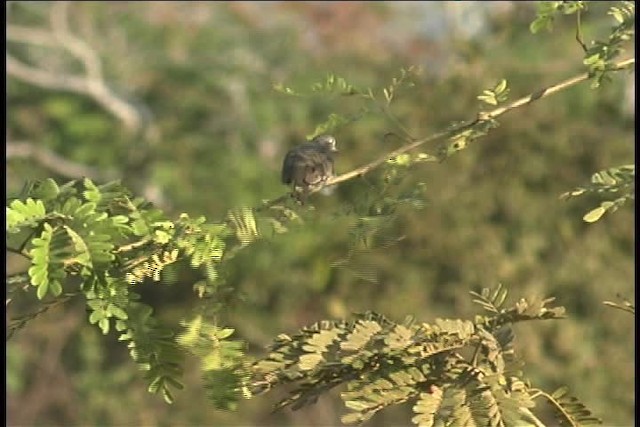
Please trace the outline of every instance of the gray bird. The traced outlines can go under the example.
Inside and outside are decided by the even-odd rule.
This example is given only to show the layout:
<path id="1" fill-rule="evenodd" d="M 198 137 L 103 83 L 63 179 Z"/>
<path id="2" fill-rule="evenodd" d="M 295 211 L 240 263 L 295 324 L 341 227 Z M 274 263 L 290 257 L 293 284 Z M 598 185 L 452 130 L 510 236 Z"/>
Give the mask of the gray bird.
<path id="1" fill-rule="evenodd" d="M 301 191 L 305 194 L 311 187 L 323 184 L 332 177 L 335 176 L 333 155 L 337 152 L 335 137 L 328 135 L 321 135 L 308 142 L 303 143 L 291 149 L 286 155 L 283 162 L 282 171 L 282 183 L 293 186 L 294 193 Z"/>

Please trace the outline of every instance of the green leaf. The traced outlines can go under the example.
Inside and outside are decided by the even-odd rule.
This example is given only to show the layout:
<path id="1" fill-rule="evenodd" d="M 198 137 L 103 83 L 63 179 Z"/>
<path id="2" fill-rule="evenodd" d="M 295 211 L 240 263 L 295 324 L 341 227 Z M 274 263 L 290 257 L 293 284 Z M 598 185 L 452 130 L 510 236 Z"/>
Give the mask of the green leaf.
<path id="1" fill-rule="evenodd" d="M 89 203 L 85 203 L 78 207 L 75 213 L 76 216 L 82 218 L 87 216 L 90 214 L 94 213 L 96 208 L 96 203 L 92 202 L 87 202 Z"/>
<path id="2" fill-rule="evenodd" d="M 60 193 L 60 189 L 56 182 L 52 178 L 47 178 L 34 187 L 31 193 L 36 199 L 41 199 L 45 201 L 51 201 L 55 199 Z"/>
<path id="3" fill-rule="evenodd" d="M 64 262 L 71 254 L 69 248 L 71 242 L 66 232 L 60 227 L 54 229 L 47 223 L 45 223 L 40 237 L 32 239 L 33 248 L 29 251 L 32 259 L 32 264 L 28 271 L 31 280 L 31 284 L 38 287 L 36 294 L 39 299 L 43 299 L 46 295 L 50 291 L 54 296 L 58 296 L 62 291 L 62 286 L 60 281 L 66 277 L 66 273 L 64 269 Z"/>
<path id="4" fill-rule="evenodd" d="M 595 222 L 601 218 L 607 210 L 601 206 L 598 207 L 590 211 L 582 217 L 585 222 L 591 223 Z"/>
<path id="5" fill-rule="evenodd" d="M 38 286 L 36 294 L 38 299 L 42 300 L 46 295 L 49 287 L 49 281 L 47 280 L 45 281 L 44 281 Z"/>
<path id="6" fill-rule="evenodd" d="M 359 412 L 351 412 L 353 413 L 346 414 L 341 417 L 341 422 L 348 425 L 350 424 L 354 424 L 359 423 L 363 421 L 362 416 Z"/>
<path id="7" fill-rule="evenodd" d="M 601 54 L 600 53 L 596 53 L 586 57 L 583 61 L 583 63 L 586 65 L 593 65 L 599 62 L 602 63 L 601 56 Z"/>
<path id="8" fill-rule="evenodd" d="M 35 227 L 39 222 L 45 218 L 46 214 L 46 210 L 44 204 L 41 200 L 35 200 L 29 197 L 25 202 L 18 200 L 12 201 L 6 211 L 7 215 L 6 230 L 10 233 L 18 233 L 24 226 Z"/>
<path id="9" fill-rule="evenodd" d="M 49 290 L 53 295 L 57 297 L 58 296 L 62 293 L 62 285 L 59 281 L 54 279 L 49 282 Z"/>
<path id="10" fill-rule="evenodd" d="M 317 354 L 307 354 L 300 356 L 299 365 L 301 370 L 304 371 L 310 370 L 316 367 L 319 363 L 323 361 L 323 358 L 321 354 Z"/>
<path id="11" fill-rule="evenodd" d="M 419 399 L 413 407 L 413 410 L 416 415 L 411 420 L 420 427 L 430 427 L 434 426 L 436 413 L 438 412 L 443 402 L 443 392 L 441 388 L 433 387 L 431 393 L 421 393 Z"/>
<path id="12" fill-rule="evenodd" d="M 220 330 L 219 330 L 217 334 L 217 338 L 222 340 L 227 338 L 233 334 L 235 330 L 232 328 L 224 328 Z"/>
<path id="13" fill-rule="evenodd" d="M 331 113 L 328 117 L 324 122 L 317 125 L 312 134 L 306 136 L 310 140 L 319 135 L 329 133 L 340 127 L 357 120 L 358 116 L 349 117 L 342 115 Z"/>
<path id="14" fill-rule="evenodd" d="M 88 200 L 97 204 L 101 200 L 102 196 L 98 187 L 90 180 L 90 179 L 86 178 L 82 181 L 86 189 L 83 193 L 83 196 Z"/>
<path id="15" fill-rule="evenodd" d="M 129 318 L 127 314 L 124 310 L 117 306 L 113 304 L 109 304 L 107 307 L 107 312 L 111 315 L 121 320 L 125 320 Z"/>

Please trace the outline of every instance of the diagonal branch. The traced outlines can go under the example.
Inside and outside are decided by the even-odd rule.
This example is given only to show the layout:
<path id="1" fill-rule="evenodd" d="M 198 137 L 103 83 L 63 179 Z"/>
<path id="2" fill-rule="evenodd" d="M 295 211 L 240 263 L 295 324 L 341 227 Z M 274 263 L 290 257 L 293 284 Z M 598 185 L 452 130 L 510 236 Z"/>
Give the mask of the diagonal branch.
<path id="1" fill-rule="evenodd" d="M 475 120 L 460 124 L 452 128 L 413 142 L 384 155 L 370 163 L 343 174 L 327 181 L 326 185 L 332 185 L 363 175 L 372 169 L 379 166 L 384 163 L 389 159 L 404 153 L 426 143 L 452 135 L 468 129 L 481 122 L 495 119 L 510 111 L 514 110 L 568 88 L 591 78 L 590 73 L 584 73 L 543 89 L 532 93 L 513 102 L 503 107 L 500 107 L 488 112 L 481 112 Z M 616 70 L 621 70 L 627 68 L 635 63 L 635 59 L 631 58 L 616 64 Z M 312 192 L 319 191 L 315 188 Z"/>
<path id="2" fill-rule="evenodd" d="M 72 33 L 69 28 L 69 12 L 70 2 L 53 2 L 50 17 L 52 32 L 28 27 L 11 25 L 7 26 L 7 38 L 12 41 L 38 45 L 50 46 L 63 48 L 82 63 L 87 75 L 82 76 L 50 71 L 39 67 L 26 64 L 7 52 L 6 57 L 8 75 L 31 84 L 48 89 L 68 91 L 91 97 L 104 108 L 123 122 L 126 129 L 134 133 L 148 125 L 145 113 L 117 94 L 109 87 L 103 76 L 101 60 L 95 49 Z"/>
<path id="3" fill-rule="evenodd" d="M 49 31 L 42 30 L 25 26 L 11 24 L 7 24 L 6 33 L 7 40 L 14 42 L 43 46 L 54 47 L 60 47 L 54 35 Z"/>
<path id="4" fill-rule="evenodd" d="M 20 61 L 6 52 L 6 58 L 7 74 L 14 77 L 31 84 L 48 89 L 63 90 L 85 95 L 89 94 L 88 93 L 86 82 L 85 78 L 52 72 L 30 66 Z"/>
<path id="5" fill-rule="evenodd" d="M 28 142 L 6 142 L 6 153 L 7 159 L 12 158 L 32 158 L 40 164 L 50 170 L 60 175 L 72 178 L 80 178 L 87 177 L 95 181 L 104 182 L 117 179 L 117 173 L 110 171 L 106 172 L 78 163 L 69 160 L 44 147 L 34 145 Z"/>
<path id="6" fill-rule="evenodd" d="M 497 108 L 488 112 L 480 112 L 475 120 L 464 122 L 446 130 L 421 139 L 416 140 L 397 149 L 383 155 L 377 159 L 353 170 L 328 180 L 325 185 L 327 186 L 334 185 L 361 176 L 385 163 L 390 159 L 427 143 L 457 134 L 471 128 L 480 123 L 493 120 L 515 109 L 519 108 L 583 82 L 593 77 L 588 73 L 583 73 L 532 93 L 513 102 L 505 106 Z M 264 202 L 257 210 L 261 210 L 282 202 L 288 199 L 291 195 L 287 194 L 272 200 Z M 618 71 L 626 69 L 635 64 L 635 58 L 631 58 L 616 63 L 615 68 L 611 71 Z M 309 189 L 309 194 L 314 193 L 321 190 L 321 186 Z"/>
<path id="7" fill-rule="evenodd" d="M 53 34 L 64 49 L 68 51 L 76 58 L 81 61 L 86 70 L 89 84 L 99 85 L 100 82 L 104 83 L 100 58 L 94 49 L 91 48 L 88 44 L 71 33 L 69 26 L 69 12 L 70 2 L 66 1 L 53 3 L 51 11 L 50 18 Z"/>

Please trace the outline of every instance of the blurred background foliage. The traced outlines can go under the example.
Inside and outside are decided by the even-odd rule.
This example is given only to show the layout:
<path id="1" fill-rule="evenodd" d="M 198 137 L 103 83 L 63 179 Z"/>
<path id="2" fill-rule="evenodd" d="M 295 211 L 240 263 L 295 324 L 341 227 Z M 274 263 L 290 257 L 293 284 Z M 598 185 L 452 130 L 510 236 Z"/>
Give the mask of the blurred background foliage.
<path id="1" fill-rule="evenodd" d="M 76 178 L 78 164 L 97 178 L 116 177 L 175 217 L 182 211 L 219 221 L 230 208 L 256 205 L 286 192 L 278 177 L 284 152 L 310 134 L 332 113 L 354 115 L 363 104 L 341 96 L 293 97 L 274 91 L 275 84 L 304 89 L 334 72 L 359 87 L 384 87 L 404 67 L 416 65 L 423 69 L 413 88 L 399 91 L 391 109 L 414 137 L 427 136 L 457 121 L 472 119 L 480 106 L 476 96 L 502 78 L 509 80 L 511 100 L 581 72 L 582 51 L 574 39 L 573 19 L 557 21 L 553 33 L 530 34 L 529 25 L 536 15 L 533 2 L 75 2 L 67 6 L 69 30 L 88 45 L 100 59 L 104 78 L 117 95 L 136 107 L 144 125 L 133 131 L 91 96 L 39 86 L 9 73 L 7 87 L 7 196 L 17 195 L 26 181 L 51 176 L 60 181 Z M 304 224 L 291 226 L 288 233 L 265 238 L 239 252 L 223 271 L 224 281 L 235 289 L 221 320 L 248 341 L 250 354 L 263 355 L 263 346 L 280 332 L 292 332 L 319 319 L 346 317 L 352 312 L 375 310 L 399 321 L 409 314 L 427 322 L 439 317 L 470 317 L 477 312 L 467 292 L 503 282 L 513 296 L 554 295 L 570 316 L 562 322 L 523 324 L 516 328 L 517 343 L 533 385 L 549 390 L 565 384 L 608 425 L 634 425 L 634 318 L 601 303 L 619 295 L 634 300 L 634 206 L 624 208 L 592 225 L 582 221 L 582 215 L 597 203 L 593 198 L 559 201 L 559 195 L 586 181 L 595 171 L 626 163 L 634 156 L 634 74 L 621 73 L 597 91 L 584 84 L 510 113 L 491 134 L 444 162 L 413 165 L 390 192 L 423 191 L 422 210 L 400 205 L 385 215 L 375 215 L 375 231 L 357 221 L 381 194 L 383 169 L 340 185 L 330 197 L 314 195 L 311 205 L 299 211 Z M 242 402 L 238 412 L 215 411 L 205 397 L 196 362 L 186 375 L 187 387 L 171 406 L 149 393 L 123 345 L 88 324 L 83 305 L 70 303 L 51 309 L 7 342 L 8 425 L 337 425 L 344 410 L 336 392 L 299 412 L 269 412 L 275 396 Z M 60 75 L 84 73 L 80 62 L 44 40 L 25 44 L 23 29 L 47 31 L 54 22 L 56 2 L 9 2 L 7 51 L 20 61 Z M 338 173 L 345 172 L 399 146 L 401 142 L 383 135 L 394 127 L 381 116 L 369 116 L 333 131 L 339 143 Z M 176 322 L 189 310 L 195 298 L 191 286 L 144 285 L 141 293 L 161 317 Z M 606 16 L 607 2 L 591 2 L 583 21 L 586 40 L 605 36 L 614 21 Z M 373 417 L 369 426 L 407 424 L 411 408 L 399 407 Z M 25 264 L 8 255 L 8 273 L 22 270 Z M 43 152 L 69 162 L 47 167 Z M 8 313 L 28 311 L 35 303 L 23 302 Z M 356 243 L 364 235 L 369 245 Z"/>

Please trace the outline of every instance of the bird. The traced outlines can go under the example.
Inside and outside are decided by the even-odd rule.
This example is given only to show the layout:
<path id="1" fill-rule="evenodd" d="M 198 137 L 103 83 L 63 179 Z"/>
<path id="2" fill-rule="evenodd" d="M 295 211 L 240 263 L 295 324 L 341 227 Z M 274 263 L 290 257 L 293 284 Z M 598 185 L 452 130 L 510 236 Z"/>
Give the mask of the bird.
<path id="1" fill-rule="evenodd" d="M 326 181 L 335 176 L 334 163 L 334 154 L 338 151 L 336 147 L 336 141 L 334 137 L 330 135 L 320 135 L 307 142 L 301 144 L 288 151 L 283 161 L 281 177 L 283 184 L 292 185 L 294 195 L 298 194 L 306 195 L 310 188 L 324 184 Z M 298 201 L 302 202 L 302 198 L 298 197 Z"/>

